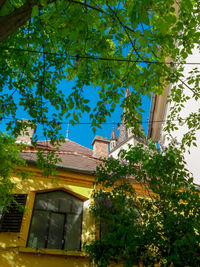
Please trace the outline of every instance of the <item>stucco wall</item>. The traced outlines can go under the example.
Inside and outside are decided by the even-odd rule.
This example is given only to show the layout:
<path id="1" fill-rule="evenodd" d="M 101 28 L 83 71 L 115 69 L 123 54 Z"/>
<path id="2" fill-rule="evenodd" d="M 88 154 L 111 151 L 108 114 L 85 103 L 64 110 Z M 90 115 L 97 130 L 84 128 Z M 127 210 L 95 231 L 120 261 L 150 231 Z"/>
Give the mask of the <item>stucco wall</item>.
<path id="1" fill-rule="evenodd" d="M 117 148 L 110 152 L 109 156 L 113 156 L 112 157 L 117 159 L 118 158 L 118 154 L 119 154 L 121 150 L 125 150 L 128 151 L 129 149 L 129 145 L 135 146 L 137 143 L 137 141 L 133 138 L 132 138 L 126 142 L 125 143 L 121 145 Z"/>
<path id="2" fill-rule="evenodd" d="M 190 171 L 194 176 L 194 182 L 198 184 L 200 184 L 200 166 L 199 162 L 200 156 L 200 133 L 199 129 L 196 133 L 197 143 L 197 147 L 192 146 L 190 149 L 186 148 L 185 157 L 185 161 L 186 159 L 187 166 Z M 184 107 L 181 111 L 179 115 L 180 118 L 185 119 L 190 113 L 194 112 L 198 112 L 198 109 L 200 109 L 200 102 L 198 98 L 197 102 L 192 96 L 193 95 L 192 91 L 185 86 L 184 87 L 183 93 L 192 98 L 187 102 L 186 102 Z M 188 127 L 184 123 L 182 126 L 177 122 L 179 121 L 174 121 L 179 129 L 173 132 L 173 137 L 176 138 L 178 142 L 180 142 L 184 134 L 189 131 Z M 192 55 L 190 55 L 187 59 L 187 63 L 198 63 L 200 62 L 200 58 L 199 49 L 195 48 Z M 164 146 L 167 146 L 171 141 L 172 140 L 168 140 L 165 136 L 166 135 L 164 131 L 165 123 L 163 123 L 162 129 L 160 134 L 160 139 Z M 185 65 L 184 76 L 185 77 L 182 77 L 183 82 L 188 77 L 189 73 L 194 67 L 198 67 L 198 65 Z M 169 104 L 166 107 L 164 120 L 165 122 L 170 111 L 169 109 L 174 103 Z M 192 87 L 192 84 L 188 86 Z"/>
<path id="3" fill-rule="evenodd" d="M 93 177 L 88 175 L 69 172 L 60 172 L 58 179 L 54 183 L 49 179 L 42 177 L 40 172 L 33 168 L 29 171 L 33 173 L 33 177 L 22 181 L 16 177 L 12 178 L 16 185 L 14 193 L 21 194 L 19 193 L 27 194 L 26 209 L 23 218 L 20 233 L 10 233 L 0 232 L 0 266 L 3 267 L 51 267 L 49 266 L 55 267 L 68 266 L 70 267 L 89 266 L 88 257 L 84 252 L 78 251 L 67 251 L 48 249 L 39 249 L 27 248 L 26 246 L 31 219 L 35 196 L 37 192 L 40 192 L 53 189 L 54 190 L 64 190 L 81 198 L 84 202 L 84 206 L 82 226 L 82 232 L 81 241 L 82 245 L 87 240 L 91 239 L 93 237 L 90 233 L 95 231 L 94 226 L 94 222 L 89 214 L 89 200 L 92 188 Z"/>
<path id="4" fill-rule="evenodd" d="M 95 238 L 95 223 L 89 213 L 90 196 L 93 189 L 93 185 L 94 177 L 90 175 L 70 172 L 68 171 L 60 171 L 57 177 L 59 179 L 52 183 L 51 179 L 48 179 L 41 176 L 41 172 L 33 167 L 29 167 L 29 172 L 33 173 L 32 177 L 22 181 L 22 180 L 17 177 L 13 176 L 12 180 L 16 183 L 16 187 L 13 193 L 20 194 L 28 194 L 26 204 L 26 209 L 23 218 L 20 233 L 10 233 L 0 232 L 0 267 L 80 267 L 93 267 L 96 265 L 89 263 L 89 256 L 83 251 L 68 251 L 52 249 L 35 249 L 26 247 L 35 196 L 37 192 L 45 192 L 48 190 L 64 190 L 80 198 L 84 201 L 84 209 L 83 214 L 81 242 L 82 244 L 86 241 Z M 133 180 L 131 182 L 135 190 L 137 195 L 145 197 L 147 194 L 145 187 Z M 110 266 L 120 267 L 121 265 L 111 264 Z"/>

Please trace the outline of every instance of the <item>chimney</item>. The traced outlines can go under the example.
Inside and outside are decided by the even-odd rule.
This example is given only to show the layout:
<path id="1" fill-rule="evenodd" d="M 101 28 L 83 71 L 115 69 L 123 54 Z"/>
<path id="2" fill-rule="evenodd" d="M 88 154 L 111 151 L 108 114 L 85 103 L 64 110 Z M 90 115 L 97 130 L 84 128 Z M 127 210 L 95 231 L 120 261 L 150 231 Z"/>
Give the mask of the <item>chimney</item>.
<path id="1" fill-rule="evenodd" d="M 36 131 L 37 126 L 31 121 L 26 119 L 21 119 L 23 120 L 19 121 L 19 128 L 21 128 L 23 125 L 24 129 L 22 130 L 20 129 L 20 134 L 18 135 L 16 139 L 16 143 L 23 143 L 27 145 L 31 145 L 31 140 L 33 136 L 33 135 Z"/>
<path id="2" fill-rule="evenodd" d="M 103 157 L 108 157 L 108 146 L 110 142 L 111 141 L 108 141 L 106 137 L 98 136 L 97 134 L 94 139 L 92 143 L 93 149 L 93 156 L 98 158 Z"/>

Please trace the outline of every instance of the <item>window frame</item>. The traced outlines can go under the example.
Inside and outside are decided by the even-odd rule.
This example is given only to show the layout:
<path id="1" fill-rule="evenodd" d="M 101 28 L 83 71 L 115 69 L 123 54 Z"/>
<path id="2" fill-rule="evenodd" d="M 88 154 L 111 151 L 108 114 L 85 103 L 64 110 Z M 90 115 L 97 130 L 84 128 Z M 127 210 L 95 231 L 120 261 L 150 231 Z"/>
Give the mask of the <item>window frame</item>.
<path id="1" fill-rule="evenodd" d="M 72 212 L 72 208 L 73 204 L 71 204 L 70 212 L 64 212 L 47 210 L 48 216 L 48 223 L 45 228 L 46 228 L 45 236 L 44 238 L 45 242 L 45 246 L 41 248 L 37 247 L 35 248 L 38 249 L 55 249 L 65 251 L 81 251 L 82 245 L 82 235 L 83 221 L 84 203 L 85 197 L 81 197 L 81 196 L 77 194 L 67 190 L 63 190 L 62 188 L 56 188 L 58 189 L 47 190 L 43 190 L 36 192 L 35 193 L 34 203 L 33 205 L 30 223 L 27 237 L 26 246 L 27 248 L 31 248 L 28 243 L 29 243 L 29 240 L 31 232 L 31 228 L 33 220 L 34 215 L 36 211 L 40 211 L 44 212 L 46 210 L 42 209 L 36 209 L 37 202 L 36 200 L 36 196 L 40 194 L 46 194 L 54 192 L 63 192 L 82 201 L 82 209 L 80 215 L 81 222 L 80 225 L 80 242 L 78 250 L 69 250 L 65 249 L 66 238 L 65 233 L 66 235 L 67 225 L 67 218 L 68 214 L 73 215 L 75 215 L 79 213 Z M 64 221 L 62 234 L 62 238 L 61 243 L 62 241 L 62 247 L 61 249 L 53 248 L 48 248 L 48 238 L 50 233 L 49 231 L 51 223 L 51 217 L 52 213 L 62 215 L 64 216 Z"/>

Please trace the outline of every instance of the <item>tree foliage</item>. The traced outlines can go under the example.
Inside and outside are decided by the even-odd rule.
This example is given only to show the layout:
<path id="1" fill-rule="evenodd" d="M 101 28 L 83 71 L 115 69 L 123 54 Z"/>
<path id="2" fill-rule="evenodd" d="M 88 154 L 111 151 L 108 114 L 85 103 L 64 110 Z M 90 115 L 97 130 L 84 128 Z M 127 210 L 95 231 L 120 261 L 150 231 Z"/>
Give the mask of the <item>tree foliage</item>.
<path id="1" fill-rule="evenodd" d="M 20 124 L 16 115 L 19 105 L 32 117 L 31 127 L 36 123 L 42 124 L 45 136 L 55 142 L 57 138 L 62 139 L 58 122 L 69 119 L 72 124 L 77 123 L 84 113 L 88 113 L 93 128 L 99 127 L 111 113 L 123 94 L 123 90 L 131 85 L 133 89 L 131 95 L 124 104 L 127 112 L 126 120 L 127 126 L 134 126 L 134 133 L 138 132 L 140 118 L 138 115 L 142 95 L 162 94 L 168 84 L 174 84 L 170 100 L 176 103 L 167 128 L 169 132 L 175 128 L 173 121 L 188 99 L 183 93 L 184 88 L 192 87 L 194 98 L 199 99 L 199 70 L 193 69 L 187 78 L 183 77 L 187 57 L 191 54 L 195 44 L 199 49 L 199 1 L 193 0 L 130 0 L 122 1 L 90 0 L 84 1 L 72 0 L 0 0 L 0 51 L 2 59 L 0 63 L 0 86 L 1 90 L 0 107 L 0 120 L 8 119 L 7 127 L 17 136 L 22 129 L 28 126 L 24 123 Z M 102 191 L 94 191 L 95 204 L 92 210 L 97 219 L 107 226 L 107 234 L 102 234 L 101 238 L 90 245 L 88 249 L 98 266 L 107 266 L 110 261 L 120 261 L 130 266 L 141 261 L 147 265 L 158 263 L 169 266 L 199 266 L 199 192 L 193 184 L 189 173 L 185 168 L 180 151 L 173 147 L 159 153 L 151 146 L 150 150 L 138 146 L 121 155 L 123 162 L 116 160 L 108 160 L 103 167 L 98 169 L 96 183 L 102 185 Z M 184 143 L 193 144 L 195 130 L 199 128 L 199 113 L 190 114 L 186 121 L 192 133 L 185 136 Z M 130 183 L 133 178 L 144 188 L 145 197 L 138 197 Z M 99 100 L 93 109 L 87 96 L 89 90 L 98 90 Z M 69 93 L 66 87 L 59 90 L 59 84 L 63 79 L 74 81 L 75 85 Z M 6 171 L 2 179 L 2 185 L 11 173 Z M 7 156 L 5 164 L 10 171 L 11 162 Z M 14 157 L 12 162 L 18 162 L 15 152 L 17 148 L 13 147 Z M 3 137 L 2 144 L 6 143 L 7 137 Z M 12 189 L 12 185 L 8 180 L 8 187 Z M 6 154 L 9 150 L 4 146 Z M 114 190 L 106 190 L 112 186 Z"/>
<path id="2" fill-rule="evenodd" d="M 16 126 L 17 122 L 16 113 L 18 105 L 23 107 L 33 119 L 34 123 L 44 124 L 45 134 L 48 138 L 54 139 L 57 122 L 70 117 L 72 124 L 77 123 L 84 113 L 89 113 L 92 127 L 96 128 L 110 116 L 124 89 L 130 86 L 134 88 L 130 102 L 131 110 L 131 116 L 127 116 L 127 123 L 138 127 L 138 118 L 137 114 L 142 95 L 154 93 L 161 94 L 168 83 L 177 82 L 184 68 L 185 59 L 191 53 L 194 45 L 199 43 L 199 34 L 196 30 L 199 24 L 198 1 L 194 0 L 175 1 L 171 0 L 120 1 L 114 0 L 110 1 L 40 0 L 1 0 L 0 5 L 0 48 L 2 60 L 0 64 L 0 82 L 1 88 L 0 115 L 2 119 L 10 117 L 13 119 L 6 124 L 17 134 Z M 93 88 L 97 89 L 99 97 L 96 107 L 91 107 L 87 94 Z M 58 85 L 62 79 L 76 82 L 71 92 L 67 92 L 67 88 L 58 89 Z M 49 112 L 53 107 L 55 111 L 50 119 Z"/>
<path id="3" fill-rule="evenodd" d="M 22 150 L 22 146 L 17 145 L 14 140 L 11 136 L 0 133 L 0 163 L 1 161 L 0 168 L 0 207 L 5 207 L 11 203 L 11 200 L 13 200 L 12 195 L 12 191 L 15 187 L 16 185 L 12 179 L 11 181 L 12 174 L 17 175 L 23 179 L 27 177 L 28 175 L 29 174 L 18 167 L 26 166 L 26 162 L 20 156 L 20 154 Z"/>
<path id="4" fill-rule="evenodd" d="M 156 147 L 150 143 L 148 148 L 141 145 L 135 147 L 131 147 L 129 151 L 123 151 L 119 160 L 108 159 L 102 166 L 98 168 L 95 182 L 96 188 L 93 193 L 94 201 L 94 205 L 90 210 L 99 224 L 100 238 L 98 238 L 86 246 L 87 251 L 91 254 L 91 259 L 99 266 L 107 266 L 112 262 L 121 263 L 125 266 L 131 267 L 141 262 L 146 266 L 154 266 L 155 262 L 161 266 L 198 266 L 200 262 L 199 251 L 200 253 L 200 228 L 199 224 L 200 214 L 200 201 L 199 188 L 193 184 L 193 179 L 191 175 L 185 167 L 183 156 L 179 149 L 172 144 L 169 148 L 161 152 L 157 151 Z M 134 189 L 135 185 L 140 186 L 140 193 L 136 193 Z"/>

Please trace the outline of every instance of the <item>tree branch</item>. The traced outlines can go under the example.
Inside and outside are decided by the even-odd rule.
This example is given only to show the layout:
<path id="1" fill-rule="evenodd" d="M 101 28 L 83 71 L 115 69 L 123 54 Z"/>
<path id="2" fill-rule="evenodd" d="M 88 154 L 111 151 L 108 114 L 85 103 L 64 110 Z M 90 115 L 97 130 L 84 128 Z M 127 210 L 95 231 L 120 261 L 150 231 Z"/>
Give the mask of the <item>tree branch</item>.
<path id="1" fill-rule="evenodd" d="M 32 0 L 27 0 L 21 7 L 16 9 L 10 14 L 5 16 L 1 16 L 0 19 L 0 42 L 1 42 L 14 33 L 18 28 L 26 23 L 26 21 L 30 19 L 33 6 L 37 4 L 40 10 L 44 7 L 40 6 L 39 0 L 30 1 Z M 82 2 L 74 0 L 66 0 L 67 2 L 81 5 L 85 7 L 85 8 L 89 8 L 97 11 L 101 13 L 105 13 L 107 12 L 102 9 L 91 5 L 86 3 L 86 1 Z M 121 24 L 124 29 L 126 32 L 126 34 L 128 34 L 127 30 L 133 32 L 134 32 L 134 30 L 125 25 Z M 0 8 L 5 4 L 6 0 L 0 0 Z M 46 2 L 48 3 L 53 3 L 57 1 L 55 0 L 50 0 Z M 119 20 L 118 16 L 117 19 Z M 114 12 L 113 9 L 112 12 Z"/>
<path id="2" fill-rule="evenodd" d="M 111 11 L 119 22 L 122 27 L 125 31 L 126 35 L 127 35 L 132 46 L 134 50 L 138 57 L 138 59 L 139 57 L 142 61 L 143 59 L 139 54 L 130 36 L 127 30 L 126 26 L 124 26 L 124 25 L 116 13 L 110 6 L 108 3 L 108 6 Z"/>
<path id="3" fill-rule="evenodd" d="M 0 0 L 0 10 L 2 8 L 6 1 L 7 0 Z"/>
<path id="4" fill-rule="evenodd" d="M 191 91 L 194 93 L 195 93 L 194 89 L 193 89 L 186 84 L 183 80 L 179 78 L 179 81 L 184 85 Z"/>
<path id="5" fill-rule="evenodd" d="M 23 5 L 19 8 L 15 9 L 11 14 L 5 16 L 1 16 L 0 19 L 0 42 L 1 42 L 16 31 L 19 27 L 25 24 L 27 20 L 29 20 L 31 17 L 32 8 L 34 4 L 34 1 L 33 1 L 27 0 L 29 1 L 26 1 L 24 5 Z"/>
<path id="6" fill-rule="evenodd" d="M 105 11 L 97 7 L 95 7 L 90 5 L 85 2 L 81 2 L 74 0 L 68 0 L 69 2 L 79 4 L 87 8 L 90 8 L 102 13 L 107 13 Z"/>
<path id="7" fill-rule="evenodd" d="M 0 42 L 1 42 L 16 31 L 19 27 L 25 24 L 27 20 L 31 18 L 32 9 L 34 5 L 38 5 L 38 8 L 41 10 L 43 8 L 39 1 L 40 0 L 36 0 L 30 1 L 32 0 L 27 0 L 21 7 L 16 9 L 10 14 L 5 16 L 1 16 L 0 19 Z M 74 0 L 66 0 L 67 2 L 81 5 L 85 7 L 90 8 L 99 12 L 104 13 L 105 13 L 105 11 L 99 8 L 90 5 L 85 2 L 81 2 Z M 5 2 L 5 0 L 0 0 L 0 8 Z M 46 2 L 48 3 L 53 3 L 57 1 L 55 0 L 50 0 Z"/>

